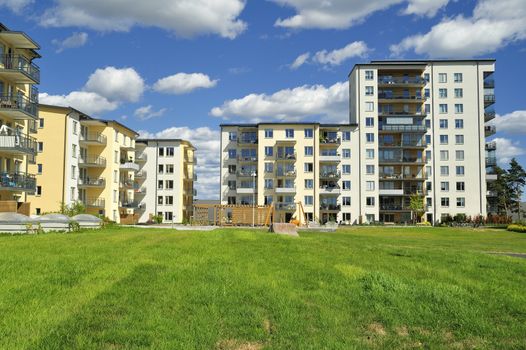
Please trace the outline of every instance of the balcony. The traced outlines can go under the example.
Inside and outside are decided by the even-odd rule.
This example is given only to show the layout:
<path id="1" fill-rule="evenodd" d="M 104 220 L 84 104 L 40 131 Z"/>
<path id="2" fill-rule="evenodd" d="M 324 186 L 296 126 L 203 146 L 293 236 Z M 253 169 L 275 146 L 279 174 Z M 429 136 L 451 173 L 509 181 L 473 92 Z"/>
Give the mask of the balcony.
<path id="1" fill-rule="evenodd" d="M 258 139 L 256 138 L 238 138 L 237 141 L 238 144 L 241 145 L 257 145 L 258 143 Z"/>
<path id="2" fill-rule="evenodd" d="M 397 140 L 394 142 L 388 142 L 380 141 L 379 143 L 379 147 L 382 148 L 426 148 L 427 144 L 426 144 L 425 140 L 409 140 L 411 141 L 403 140 Z"/>
<path id="3" fill-rule="evenodd" d="M 485 137 L 489 137 L 495 134 L 496 132 L 496 126 L 494 125 L 486 125 L 484 128 L 485 133 Z"/>
<path id="4" fill-rule="evenodd" d="M 145 163 L 147 160 L 147 155 L 143 153 L 144 154 L 136 155 L 135 160 L 138 163 Z"/>
<path id="5" fill-rule="evenodd" d="M 320 179 L 338 179 L 342 176 L 341 175 L 340 171 L 321 171 L 319 177 L 320 175 Z"/>
<path id="6" fill-rule="evenodd" d="M 242 194 L 255 194 L 256 192 L 256 188 L 254 187 L 237 187 L 237 193 Z"/>
<path id="7" fill-rule="evenodd" d="M 330 146 L 332 145 L 337 146 L 341 144 L 341 138 L 337 137 L 328 137 L 320 136 L 320 141 L 319 139 L 320 146 Z"/>
<path id="8" fill-rule="evenodd" d="M 282 170 L 278 169 L 277 171 L 276 169 L 276 176 L 279 177 L 296 177 L 296 170 Z"/>
<path id="9" fill-rule="evenodd" d="M 424 86 L 427 82 L 426 80 L 420 77 L 411 77 L 405 76 L 401 77 L 385 76 L 378 76 L 378 86 L 403 86 L 408 87 L 412 86 L 416 87 L 420 87 Z"/>
<path id="10" fill-rule="evenodd" d="M 338 186 L 323 186 L 323 185 L 319 187 L 319 194 L 323 194 L 338 195 L 341 193 L 341 188 Z"/>
<path id="11" fill-rule="evenodd" d="M 404 195 L 404 190 L 402 189 L 379 189 L 379 195 L 388 196 L 399 196 Z"/>
<path id="12" fill-rule="evenodd" d="M 485 94 L 484 97 L 484 106 L 487 107 L 495 103 L 496 102 L 494 94 Z"/>
<path id="13" fill-rule="evenodd" d="M 135 149 L 135 147 L 133 143 L 128 139 L 126 139 L 124 143 L 124 144 L 119 145 L 120 148 L 125 151 L 134 151 Z"/>
<path id="14" fill-rule="evenodd" d="M 485 80 L 484 78 L 484 82 L 483 84 L 484 88 L 494 88 L 495 86 L 495 82 L 493 78 L 486 78 Z"/>
<path id="15" fill-rule="evenodd" d="M 81 156 L 79 159 L 79 166 L 90 167 L 106 167 L 106 158 L 99 156 L 93 156 L 89 155 L 84 157 Z"/>
<path id="16" fill-rule="evenodd" d="M 28 129 L 29 133 L 34 134 L 35 134 L 39 131 L 36 130 L 38 129 L 37 127 L 38 119 L 36 120 L 28 120 Z"/>
<path id="17" fill-rule="evenodd" d="M 383 204 L 381 205 L 380 206 L 380 211 L 386 211 L 390 212 L 395 211 L 411 211 L 411 209 L 409 207 L 400 205 L 401 204 Z"/>
<path id="18" fill-rule="evenodd" d="M 105 200 L 106 199 L 93 197 L 83 198 L 82 202 L 86 207 L 91 208 L 104 208 L 105 206 Z"/>
<path id="19" fill-rule="evenodd" d="M 339 162 L 340 160 L 340 156 L 339 154 L 335 154 L 321 153 L 319 157 L 319 161 L 322 162 Z"/>
<path id="20" fill-rule="evenodd" d="M 378 96 L 378 102 L 401 103 L 421 103 L 425 102 L 427 98 L 425 96 L 409 95 L 397 95 L 386 93 L 379 93 Z"/>
<path id="21" fill-rule="evenodd" d="M 384 173 L 380 173 L 379 176 L 379 180 L 390 180 L 388 181 L 397 180 L 403 180 L 405 181 L 410 180 L 423 181 L 427 179 L 427 176 L 424 174 L 403 174 L 399 173 L 395 174 L 395 173 L 390 174 Z"/>
<path id="22" fill-rule="evenodd" d="M 412 117 L 426 117 L 427 115 L 428 114 L 423 111 L 403 111 L 405 110 L 398 111 L 384 110 L 386 109 L 379 111 L 379 116 L 384 117 L 391 116 Z"/>
<path id="23" fill-rule="evenodd" d="M 277 202 L 276 204 L 275 202 L 275 209 L 279 211 L 295 211 L 296 209 L 296 204 L 294 203 L 281 202 Z"/>
<path id="24" fill-rule="evenodd" d="M 320 206 L 320 210 L 323 211 L 340 211 L 341 207 L 340 204 L 335 204 L 321 203 Z"/>
<path id="25" fill-rule="evenodd" d="M 488 122 L 494 119 L 496 115 L 496 112 L 494 110 L 484 111 L 484 121 L 487 122 Z"/>
<path id="26" fill-rule="evenodd" d="M 238 156 L 237 159 L 240 162 L 257 162 L 257 156 Z"/>
<path id="27" fill-rule="evenodd" d="M 296 158 L 296 153 L 279 153 L 276 155 L 276 159 L 279 160 L 291 161 L 295 161 L 297 157 Z"/>
<path id="28" fill-rule="evenodd" d="M 380 133 L 396 132 L 413 133 L 426 133 L 428 128 L 424 125 L 380 125 L 379 129 Z"/>
<path id="29" fill-rule="evenodd" d="M 496 157 L 486 157 L 485 160 L 486 167 L 495 166 L 497 165 L 497 162 Z"/>
<path id="30" fill-rule="evenodd" d="M 13 154 L 36 154 L 37 148 L 37 143 L 36 139 L 21 134 L 19 135 L 0 135 L 0 151 Z"/>
<path id="31" fill-rule="evenodd" d="M 492 142 L 486 142 L 485 146 L 485 150 L 490 151 L 496 150 L 496 142 L 494 141 L 490 141 Z"/>
<path id="32" fill-rule="evenodd" d="M 17 84 L 40 84 L 40 68 L 23 56 L 19 55 L 0 55 L 0 76 Z"/>
<path id="33" fill-rule="evenodd" d="M 147 191 L 147 189 L 144 185 L 143 187 L 139 187 L 135 188 L 134 194 L 135 193 L 137 195 L 145 195 Z"/>
<path id="34" fill-rule="evenodd" d="M 135 184 L 133 180 L 129 179 L 124 179 L 126 180 L 121 180 L 119 184 L 120 186 L 120 188 L 132 189 L 136 187 L 138 188 L 138 185 Z"/>
<path id="35" fill-rule="evenodd" d="M 133 201 L 124 201 L 119 204 L 120 209 L 121 208 L 128 209 L 133 209 L 143 211 L 146 209 L 146 204 L 141 202 Z"/>
<path id="36" fill-rule="evenodd" d="M 387 158 L 380 157 L 379 159 L 379 163 L 387 164 L 396 163 L 408 163 L 417 164 L 421 163 L 421 164 L 425 163 L 425 159 L 424 158 L 410 157 Z"/>
<path id="37" fill-rule="evenodd" d="M 38 103 L 30 100 L 25 97 L 21 96 L 9 95 L 0 95 L 0 112 L 9 116 L 14 119 L 21 119 L 38 120 Z"/>
<path id="38" fill-rule="evenodd" d="M 85 188 L 89 187 L 104 188 L 105 186 L 105 178 L 102 177 L 98 178 L 83 177 L 79 177 L 78 184 L 79 188 Z"/>
<path id="39" fill-rule="evenodd" d="M 83 145 L 105 145 L 107 144 L 107 140 L 106 136 L 98 132 L 88 132 L 80 135 L 80 144 Z"/>
<path id="40" fill-rule="evenodd" d="M 145 170 L 142 170 L 135 173 L 134 177 L 135 179 L 144 180 L 146 178 L 147 174 Z"/>
<path id="41" fill-rule="evenodd" d="M 275 188 L 275 191 L 277 194 L 294 193 L 296 192 L 296 188 L 295 186 L 279 187 L 279 186 Z"/>
<path id="42" fill-rule="evenodd" d="M 240 177 L 253 177 L 257 176 L 257 171 L 253 170 L 251 170 L 241 169 L 237 171 L 237 175 Z"/>
<path id="43" fill-rule="evenodd" d="M 497 174 L 487 173 L 486 174 L 486 181 L 496 181 L 498 179 L 498 175 Z"/>
<path id="44" fill-rule="evenodd" d="M 120 164 L 119 169 L 125 171 L 132 171 L 136 172 L 138 171 L 140 167 L 139 164 L 136 163 L 132 161 L 127 161 L 121 160 Z"/>
<path id="45" fill-rule="evenodd" d="M 499 196 L 497 194 L 497 192 L 488 190 L 487 192 L 486 190 L 486 196 L 489 197 L 495 197 Z"/>
<path id="46" fill-rule="evenodd" d="M 20 172 L 16 173 L 10 173 L 2 172 L 0 175 L 0 190 L 7 191 L 19 191 L 23 192 L 34 193 L 36 189 L 36 180 L 34 175 Z"/>

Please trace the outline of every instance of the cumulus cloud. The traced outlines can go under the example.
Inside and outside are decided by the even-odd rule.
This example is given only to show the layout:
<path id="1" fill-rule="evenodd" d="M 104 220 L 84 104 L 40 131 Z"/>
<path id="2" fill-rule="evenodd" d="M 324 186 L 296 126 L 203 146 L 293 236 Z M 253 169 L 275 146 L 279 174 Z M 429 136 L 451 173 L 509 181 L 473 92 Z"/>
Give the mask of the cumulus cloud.
<path id="1" fill-rule="evenodd" d="M 104 97 L 92 92 L 80 91 L 74 91 L 66 95 L 50 95 L 46 93 L 39 93 L 39 102 L 43 104 L 55 105 L 75 108 L 85 113 L 96 115 L 105 112 L 115 110 L 120 105 L 116 102 L 109 101 Z"/>
<path id="2" fill-rule="evenodd" d="M 290 69 L 295 70 L 307 62 L 310 57 L 310 52 L 307 52 L 300 55 L 296 58 L 292 64 L 290 64 Z"/>
<path id="3" fill-rule="evenodd" d="M 140 75 L 132 68 L 121 68 L 121 69 L 110 66 L 102 69 L 98 69 L 93 73 L 90 76 L 84 88 L 87 91 L 94 92 L 110 100 L 135 102 L 138 101 L 144 91 L 145 87 L 144 81 Z"/>
<path id="4" fill-rule="evenodd" d="M 12 11 L 12 12 L 19 13 L 26 7 L 34 2 L 34 0 L 0 0 L 0 7 L 5 7 Z"/>
<path id="5" fill-rule="evenodd" d="M 431 28 L 427 33 L 410 36 L 404 39 L 399 43 L 391 46 L 390 50 L 394 56 L 399 56 L 408 51 L 412 51 L 432 57 L 471 57 L 491 53 L 513 42 L 526 39 L 526 2 L 522 0 L 480 0 L 473 12 L 472 16 L 467 18 L 461 15 L 451 18 L 447 18 Z"/>
<path id="6" fill-rule="evenodd" d="M 196 147 L 197 164 L 195 168 L 198 178 L 196 186 L 199 199 L 219 199 L 220 171 L 220 132 L 207 127 L 192 128 L 186 127 L 171 127 L 155 133 L 144 131 L 138 131 L 142 138 L 178 138 L 188 140 Z"/>
<path id="7" fill-rule="evenodd" d="M 233 39 L 246 29 L 246 23 L 238 18 L 245 6 L 245 0 L 152 0 L 148 1 L 136 0 L 92 0 L 88 1 L 74 0 L 58 0 L 55 6 L 45 11 L 39 21 L 43 26 L 54 27 L 85 27 L 100 31 L 128 31 L 135 26 L 145 26 L 158 27 L 172 32 L 181 37 L 191 37 L 199 35 L 214 34 L 227 38 Z"/>
<path id="8" fill-rule="evenodd" d="M 208 75 L 201 73 L 178 73 L 161 79 L 160 79 L 154 84 L 153 89 L 158 92 L 172 94 L 184 94 L 200 88 L 211 88 L 217 85 L 218 80 L 211 80 Z"/>
<path id="9" fill-rule="evenodd" d="M 526 154 L 525 150 L 521 146 L 519 141 L 514 141 L 507 138 L 496 138 L 492 141 L 495 141 L 497 145 L 496 153 L 497 155 L 497 159 L 500 165 L 506 167 L 509 163 L 512 158 L 522 155 Z"/>
<path id="10" fill-rule="evenodd" d="M 143 121 L 162 116 L 166 112 L 166 108 L 162 108 L 156 111 L 152 110 L 152 105 L 148 105 L 146 106 L 140 107 L 135 110 L 134 115 L 139 119 Z"/>
<path id="11" fill-rule="evenodd" d="M 323 65 L 324 67 L 337 66 L 349 59 L 353 57 L 365 57 L 370 50 L 364 41 L 355 41 L 342 48 L 330 51 L 324 50 L 319 51 L 313 54 L 311 59 L 311 53 L 307 52 L 297 57 L 292 64 L 288 67 L 293 70 L 297 69 L 306 63 Z"/>
<path id="12" fill-rule="evenodd" d="M 70 36 L 62 40 L 55 39 L 51 40 L 53 45 L 57 46 L 56 52 L 59 53 L 65 50 L 65 49 L 76 48 L 83 46 L 87 43 L 88 39 L 88 34 L 84 32 L 75 32 Z"/>
<path id="13" fill-rule="evenodd" d="M 496 126 L 499 133 L 517 134 L 522 135 L 526 135 L 526 110 L 519 110 L 503 115 L 497 115 L 490 123 Z"/>
<path id="14" fill-rule="evenodd" d="M 280 90 L 272 94 L 250 94 L 239 99 L 225 101 L 220 107 L 215 107 L 209 112 L 213 116 L 228 119 L 247 119 L 252 122 L 267 121 L 294 121 L 320 119 L 325 122 L 345 122 L 348 117 L 348 82 L 338 82 L 328 87 L 321 85 L 305 85 L 291 89 Z"/>
<path id="15" fill-rule="evenodd" d="M 370 15 L 378 11 L 384 10 L 394 5 L 407 3 L 407 8 L 402 12 L 405 14 L 425 15 L 430 17 L 435 15 L 439 9 L 444 8 L 448 0 L 340 0 L 323 1 L 303 0 L 271 0 L 276 3 L 285 6 L 295 8 L 296 14 L 292 16 L 284 19 L 279 18 L 275 23 L 276 26 L 290 28 L 344 29 L 363 22 Z"/>

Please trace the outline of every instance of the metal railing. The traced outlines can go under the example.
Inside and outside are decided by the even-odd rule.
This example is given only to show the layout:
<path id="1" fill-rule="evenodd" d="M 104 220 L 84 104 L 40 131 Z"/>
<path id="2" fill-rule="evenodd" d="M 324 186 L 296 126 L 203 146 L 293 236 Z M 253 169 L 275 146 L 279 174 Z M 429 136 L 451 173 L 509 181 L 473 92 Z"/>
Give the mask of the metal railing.
<path id="1" fill-rule="evenodd" d="M 493 94 L 485 94 L 484 96 L 484 100 L 485 104 L 490 104 L 495 103 L 495 95 Z"/>
<path id="2" fill-rule="evenodd" d="M 238 144 L 256 144 L 258 143 L 258 139 L 256 138 L 238 138 L 237 141 Z"/>
<path id="3" fill-rule="evenodd" d="M 495 166 L 497 163 L 496 157 L 486 157 L 485 162 L 486 162 L 486 166 Z"/>
<path id="4" fill-rule="evenodd" d="M 496 126 L 494 125 L 486 125 L 484 128 L 486 136 L 492 135 L 496 133 Z"/>
<path id="5" fill-rule="evenodd" d="M 256 162 L 257 160 L 257 156 L 239 156 L 237 157 L 238 161 L 251 162 Z"/>
<path id="6" fill-rule="evenodd" d="M 101 208 L 105 207 L 105 199 L 101 198 L 90 197 L 82 199 L 82 203 L 87 207 L 94 207 Z"/>
<path id="7" fill-rule="evenodd" d="M 134 201 L 132 202 L 122 202 L 120 203 L 120 207 L 125 208 L 135 209 L 144 210 L 146 209 L 146 204 L 144 203 Z"/>
<path id="8" fill-rule="evenodd" d="M 425 174 L 400 174 L 402 173 L 394 174 L 390 174 L 380 173 L 379 175 L 379 179 L 384 180 L 409 180 L 407 179 L 423 180 L 427 179 L 427 175 Z"/>
<path id="9" fill-rule="evenodd" d="M 386 131 L 407 132 L 424 132 L 424 134 L 427 130 L 427 127 L 424 125 L 381 125 L 379 130 Z"/>
<path id="10" fill-rule="evenodd" d="M 424 117 L 428 114 L 424 111 L 397 111 L 380 110 L 379 113 L 380 116 L 405 116 Z"/>
<path id="11" fill-rule="evenodd" d="M 278 170 L 280 169 L 276 170 L 276 176 L 283 177 L 295 177 L 296 175 L 296 170 Z"/>
<path id="12" fill-rule="evenodd" d="M 83 134 L 81 132 L 80 139 L 81 141 L 92 142 L 96 142 L 102 144 L 106 144 L 107 142 L 107 137 L 99 132 L 90 132 Z"/>
<path id="13" fill-rule="evenodd" d="M 321 142 L 319 143 L 323 145 L 328 144 L 333 144 L 337 145 L 341 144 L 341 138 L 338 137 L 334 138 L 325 137 L 321 136 L 319 141 Z"/>
<path id="14" fill-rule="evenodd" d="M 34 118 L 38 118 L 38 103 L 30 100 L 24 96 L 18 95 L 10 95 L 2 94 L 0 97 L 0 109 L 3 110 L 21 111 L 29 115 Z"/>
<path id="15" fill-rule="evenodd" d="M 26 136 L 25 134 L 14 135 L 0 135 L 0 150 L 14 150 L 30 154 L 35 154 L 37 151 L 37 142 L 35 138 Z"/>
<path id="16" fill-rule="evenodd" d="M 83 177 L 79 177 L 78 185 L 93 186 L 99 186 L 104 187 L 105 185 L 105 178 L 101 177 L 99 178 Z"/>
<path id="17" fill-rule="evenodd" d="M 296 160 L 296 153 L 277 153 L 276 155 L 276 159 L 281 160 Z"/>
<path id="18" fill-rule="evenodd" d="M 39 67 L 35 64 L 31 62 L 23 56 L 19 55 L 0 55 L 0 64 L 4 67 L 0 67 L 0 69 L 11 70 L 15 70 L 23 73 L 34 81 L 38 84 L 40 83 L 40 71 Z"/>
<path id="19" fill-rule="evenodd" d="M 320 210 L 331 211 L 336 211 L 341 209 L 341 205 L 339 204 L 335 204 L 321 203 L 320 206 Z"/>
<path id="20" fill-rule="evenodd" d="M 420 77 L 401 77 L 383 76 L 379 76 L 378 79 L 378 84 L 390 85 L 399 84 L 419 84 L 424 85 L 428 82 L 426 80 Z"/>
<path id="21" fill-rule="evenodd" d="M 497 146 L 495 141 L 490 141 L 492 142 L 487 142 L 485 145 L 485 150 L 496 150 L 496 146 Z"/>
<path id="22" fill-rule="evenodd" d="M 22 172 L 14 173 L 0 172 L 0 187 L 4 189 L 10 189 L 24 191 L 34 192 L 36 189 L 36 181 L 35 176 L 31 174 L 27 174 Z"/>
<path id="23" fill-rule="evenodd" d="M 408 157 L 392 158 L 389 158 L 379 157 L 379 162 L 390 163 L 422 163 L 426 161 L 422 158 Z"/>
<path id="24" fill-rule="evenodd" d="M 101 156 L 96 156 L 89 155 L 82 157 L 82 155 L 79 159 L 79 164 L 87 165 L 102 166 L 106 166 L 106 158 Z"/>
<path id="25" fill-rule="evenodd" d="M 379 99 L 398 100 L 408 100 L 421 101 L 425 101 L 427 98 L 425 96 L 407 95 L 395 95 L 383 93 L 379 93 L 378 96 Z"/>
<path id="26" fill-rule="evenodd" d="M 341 175 L 340 171 L 320 171 L 320 178 L 340 178 L 341 176 Z"/>
<path id="27" fill-rule="evenodd" d="M 426 147 L 427 145 L 425 141 L 423 140 L 420 140 L 416 141 L 404 141 L 388 142 L 380 141 L 379 143 L 379 147 Z"/>
<path id="28" fill-rule="evenodd" d="M 285 211 L 295 211 L 296 209 L 296 204 L 294 203 L 281 202 L 277 202 L 276 204 L 275 202 L 275 208 L 276 210 Z"/>
<path id="29" fill-rule="evenodd" d="M 237 173 L 238 176 L 251 177 L 257 176 L 257 171 L 255 170 L 238 170 Z"/>

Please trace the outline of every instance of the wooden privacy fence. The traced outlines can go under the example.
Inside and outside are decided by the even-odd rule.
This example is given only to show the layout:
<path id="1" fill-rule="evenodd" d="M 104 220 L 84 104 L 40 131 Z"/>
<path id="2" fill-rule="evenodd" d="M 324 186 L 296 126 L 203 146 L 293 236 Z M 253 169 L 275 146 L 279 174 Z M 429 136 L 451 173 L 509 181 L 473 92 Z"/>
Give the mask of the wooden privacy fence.
<path id="1" fill-rule="evenodd" d="M 273 223 L 274 215 L 274 206 L 231 205 L 209 204 L 194 204 L 192 224 L 197 225 L 233 226 L 267 226 Z"/>

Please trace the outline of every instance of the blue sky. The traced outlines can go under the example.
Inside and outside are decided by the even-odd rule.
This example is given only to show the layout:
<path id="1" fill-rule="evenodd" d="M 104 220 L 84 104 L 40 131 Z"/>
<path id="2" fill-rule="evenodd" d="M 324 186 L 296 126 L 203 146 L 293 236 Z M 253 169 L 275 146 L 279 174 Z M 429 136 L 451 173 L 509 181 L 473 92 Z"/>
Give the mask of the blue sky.
<path id="1" fill-rule="evenodd" d="M 116 119 L 141 132 L 144 136 L 189 138 L 198 148 L 198 198 L 217 197 L 219 151 L 218 126 L 221 122 L 240 122 L 296 120 L 342 122 L 348 121 L 346 77 L 354 64 L 374 59 L 405 58 L 410 59 L 491 57 L 497 59 L 496 86 L 499 160 L 504 162 L 515 156 L 526 165 L 526 100 L 520 83 L 526 76 L 526 0 L 434 0 L 247 0 L 111 0 L 48 0 L 0 0 L 1 21 L 11 29 L 25 31 L 40 44 L 42 79 L 39 89 L 41 102 L 70 105 L 96 117 Z"/>

